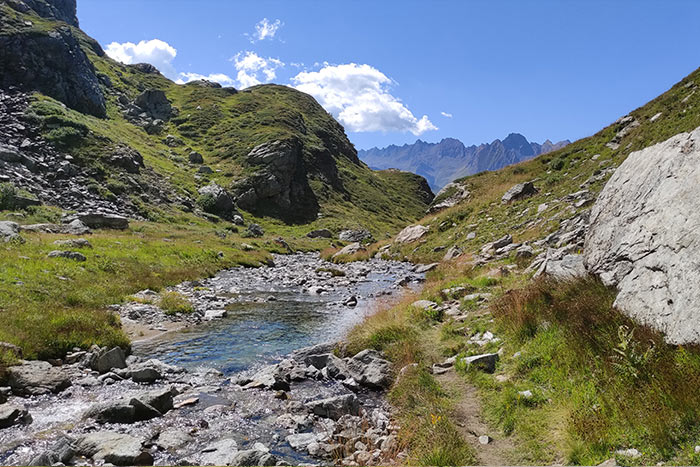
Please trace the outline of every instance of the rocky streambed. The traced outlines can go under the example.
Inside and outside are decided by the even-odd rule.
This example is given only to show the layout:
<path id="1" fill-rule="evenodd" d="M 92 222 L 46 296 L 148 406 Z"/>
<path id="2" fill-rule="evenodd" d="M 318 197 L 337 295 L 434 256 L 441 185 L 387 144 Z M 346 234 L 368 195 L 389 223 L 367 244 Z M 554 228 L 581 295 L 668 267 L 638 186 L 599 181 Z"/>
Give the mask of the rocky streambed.
<path id="1" fill-rule="evenodd" d="M 118 349 L 94 349 L 73 352 L 60 362 L 26 362 L 10 369 L 10 388 L 0 389 L 0 427 L 0 464 L 65 465 L 113 464 L 118 465 L 254 465 L 334 463 L 347 465 L 388 463 L 401 453 L 383 392 L 391 383 L 394 371 L 379 352 L 367 351 L 345 356 L 335 344 L 352 326 L 374 310 L 382 296 L 399 296 L 404 286 L 416 286 L 423 278 L 409 264 L 376 260 L 345 265 L 330 265 L 313 253 L 274 257 L 275 266 L 256 269 L 234 268 L 207 280 L 182 284 L 174 288 L 194 304 L 194 313 L 167 315 L 146 299 L 150 292 L 143 292 L 138 301 L 114 307 L 127 325 L 160 332 L 135 343 L 132 355 L 127 357 Z M 174 324 L 179 330 L 164 333 Z"/>

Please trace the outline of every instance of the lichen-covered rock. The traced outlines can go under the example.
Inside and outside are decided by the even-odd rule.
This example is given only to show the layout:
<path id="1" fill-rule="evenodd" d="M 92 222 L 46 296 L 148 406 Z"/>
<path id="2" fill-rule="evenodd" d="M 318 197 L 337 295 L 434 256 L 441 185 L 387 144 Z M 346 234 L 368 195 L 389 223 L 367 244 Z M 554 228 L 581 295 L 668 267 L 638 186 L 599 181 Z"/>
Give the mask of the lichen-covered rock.
<path id="1" fill-rule="evenodd" d="M 605 284 L 616 286 L 619 292 L 614 305 L 631 317 L 664 333 L 669 342 L 677 344 L 700 343 L 700 313 L 697 308 L 700 297 L 700 287 L 695 279 L 700 269 L 700 201 L 697 190 L 700 180 L 700 127 L 691 132 L 679 134 L 663 142 L 629 155 L 606 184 L 592 210 L 591 223 L 585 242 L 584 254 L 587 269 L 601 278 Z"/>

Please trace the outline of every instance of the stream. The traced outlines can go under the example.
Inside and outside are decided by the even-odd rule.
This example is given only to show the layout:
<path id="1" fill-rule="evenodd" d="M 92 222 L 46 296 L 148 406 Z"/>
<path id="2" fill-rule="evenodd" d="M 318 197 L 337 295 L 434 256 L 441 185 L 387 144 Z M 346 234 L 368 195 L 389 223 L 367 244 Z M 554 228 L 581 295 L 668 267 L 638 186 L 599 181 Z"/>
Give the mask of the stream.
<path id="1" fill-rule="evenodd" d="M 151 384 L 97 374 L 73 365 L 60 367 L 74 372 L 71 386 L 59 393 L 10 398 L 10 402 L 24 405 L 34 420 L 29 424 L 0 429 L 0 465 L 19 465 L 54 460 L 54 455 L 66 439 L 73 447 L 76 438 L 104 431 L 126 434 L 137 439 L 156 465 L 231 464 L 231 452 L 246 450 L 271 453 L 278 462 L 314 464 L 335 461 L 336 454 L 314 452 L 307 441 L 313 439 L 314 446 L 338 446 L 335 433 L 347 433 L 347 423 L 358 425 L 359 417 L 323 417 L 308 413 L 308 402 L 340 396 L 356 397 L 361 405 L 361 416 L 368 420 L 378 447 L 390 432 L 390 412 L 381 391 L 359 385 L 352 379 L 338 380 L 309 366 L 312 375 L 295 378 L 287 390 L 243 389 L 255 373 L 289 363 L 288 356 L 299 349 L 342 339 L 350 329 L 380 307 L 398 299 L 408 288 L 419 288 L 423 276 L 413 272 L 413 264 L 376 260 L 335 266 L 320 259 L 318 254 L 275 255 L 273 267 L 229 269 L 209 279 L 181 284 L 174 289 L 188 297 L 198 312 L 225 310 L 218 319 L 205 320 L 178 331 L 159 334 L 152 338 L 134 342 L 129 365 L 145 364 L 156 358 L 163 377 Z M 131 423 L 99 423 L 88 413 L 97 405 L 137 397 L 145 391 L 174 388 L 176 408 L 158 417 Z M 75 454 L 63 463 L 78 465 L 102 464 L 104 460 Z M 120 311 L 123 321 L 146 314 L 133 312 L 145 305 L 126 305 Z M 171 318 L 151 313 L 147 321 L 151 327 Z M 365 432 L 348 441 L 366 440 Z M 378 448 L 373 455 L 379 463 Z M 306 367 L 297 361 L 298 368 Z"/>

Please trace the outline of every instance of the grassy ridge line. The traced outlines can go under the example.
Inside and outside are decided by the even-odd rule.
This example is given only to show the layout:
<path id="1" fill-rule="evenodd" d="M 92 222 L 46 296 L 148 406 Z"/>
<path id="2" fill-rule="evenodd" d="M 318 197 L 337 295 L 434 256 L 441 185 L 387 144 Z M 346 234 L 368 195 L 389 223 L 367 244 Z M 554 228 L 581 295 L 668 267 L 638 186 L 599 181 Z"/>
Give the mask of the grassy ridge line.
<path id="1" fill-rule="evenodd" d="M 257 239 L 244 238 L 222 228 L 218 230 L 192 216 L 191 223 L 182 222 L 175 225 L 136 221 L 127 231 L 98 231 L 86 237 L 95 248 L 67 248 L 83 253 L 87 258 L 86 263 L 60 258 L 46 258 L 50 251 L 67 247 L 53 245 L 54 240 L 72 238 L 64 235 L 22 233 L 27 243 L 0 244 L 0 316 L 0 340 L 20 346 L 26 358 L 60 358 L 73 347 L 88 347 L 93 344 L 129 346 L 129 342 L 122 330 L 118 318 L 105 310 L 108 305 L 121 302 L 129 295 L 146 288 L 157 290 L 185 281 L 210 276 L 223 269 L 239 265 L 256 267 L 270 260 L 270 253 L 286 251 L 274 241 L 272 235 Z M 305 251 L 323 248 L 328 242 L 303 238 L 289 238 L 292 248 Z M 241 248 L 243 242 L 256 247 L 253 251 Z M 37 221 L 41 218 L 31 217 L 25 221 Z"/>

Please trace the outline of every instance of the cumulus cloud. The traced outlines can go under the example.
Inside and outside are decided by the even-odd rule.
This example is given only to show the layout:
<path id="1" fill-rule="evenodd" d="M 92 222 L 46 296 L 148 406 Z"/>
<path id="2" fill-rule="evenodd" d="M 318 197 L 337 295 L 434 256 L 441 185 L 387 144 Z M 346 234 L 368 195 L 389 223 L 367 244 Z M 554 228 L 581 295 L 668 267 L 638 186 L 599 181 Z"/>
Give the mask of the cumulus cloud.
<path id="1" fill-rule="evenodd" d="M 240 88 L 245 88 L 266 82 L 269 82 L 276 78 L 276 70 L 285 65 L 281 60 L 273 58 L 264 58 L 251 51 L 240 52 L 231 59 L 237 71 L 237 81 Z"/>
<path id="2" fill-rule="evenodd" d="M 442 111 L 441 114 L 443 117 L 447 118 L 451 118 L 454 116 L 450 113 L 449 113 Z"/>
<path id="3" fill-rule="evenodd" d="M 214 73 L 207 75 L 191 72 L 177 72 L 172 62 L 177 55 L 177 50 L 172 46 L 166 42 L 159 39 L 152 39 L 147 41 L 143 40 L 136 44 L 129 42 L 122 43 L 112 42 L 105 47 L 105 51 L 110 58 L 126 64 L 145 63 L 149 63 L 155 66 L 162 74 L 180 84 L 186 83 L 190 81 L 203 79 L 221 84 L 223 86 L 234 86 L 235 80 L 229 76 L 223 73 Z"/>
<path id="4" fill-rule="evenodd" d="M 191 81 L 200 80 L 205 80 L 218 83 L 224 86 L 233 86 L 235 82 L 234 78 L 222 73 L 216 73 L 205 75 L 190 72 L 188 73 L 180 73 L 179 78 L 175 81 L 179 84 L 184 84 Z"/>
<path id="5" fill-rule="evenodd" d="M 172 63 L 177 54 L 177 50 L 168 43 L 158 39 L 153 39 L 147 41 L 143 40 L 136 44 L 129 42 L 122 43 L 114 42 L 107 45 L 105 49 L 106 54 L 113 59 L 126 64 L 143 63 L 149 63 L 153 65 L 166 76 L 172 79 L 177 78 L 177 74 Z"/>
<path id="6" fill-rule="evenodd" d="M 273 39 L 275 36 L 278 30 L 283 24 L 279 19 L 271 22 L 266 18 L 265 17 L 255 25 L 255 32 L 249 36 L 251 43 L 268 39 Z"/>
<path id="7" fill-rule="evenodd" d="M 352 63 L 339 65 L 326 65 L 318 71 L 298 73 L 292 80 L 296 88 L 315 97 L 323 107 L 337 118 L 351 132 L 393 131 L 408 131 L 415 135 L 437 129 L 426 115 L 418 118 L 396 97 L 388 91 L 393 81 L 377 69 L 369 65 Z"/>

